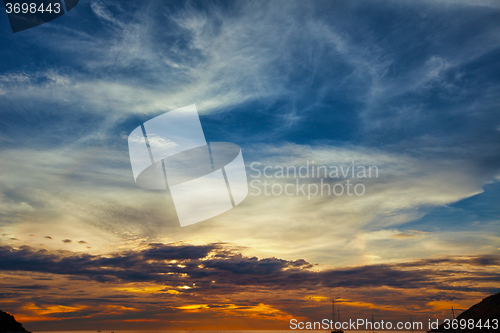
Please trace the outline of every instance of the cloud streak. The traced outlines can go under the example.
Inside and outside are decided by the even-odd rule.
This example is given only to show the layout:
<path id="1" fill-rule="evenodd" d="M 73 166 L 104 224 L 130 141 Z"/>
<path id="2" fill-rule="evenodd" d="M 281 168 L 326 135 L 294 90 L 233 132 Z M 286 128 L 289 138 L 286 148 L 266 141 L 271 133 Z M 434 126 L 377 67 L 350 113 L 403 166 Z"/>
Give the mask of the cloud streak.
<path id="1" fill-rule="evenodd" d="M 495 283 L 499 276 L 494 271 L 500 264 L 500 257 L 494 255 L 424 259 L 406 263 L 373 265 L 325 270 L 313 270 L 314 265 L 302 259 L 291 261 L 275 258 L 259 259 L 255 257 L 246 257 L 227 244 L 192 245 L 155 243 L 142 250 L 120 252 L 104 256 L 62 251 L 50 251 L 23 246 L 18 249 L 3 246 L 0 250 L 1 255 L 0 269 L 4 271 L 22 271 L 77 276 L 91 279 L 101 282 L 109 281 L 122 282 L 146 282 L 163 283 L 177 287 L 196 284 L 200 288 L 210 287 L 212 280 L 222 281 L 221 289 L 255 285 L 274 289 L 289 288 L 304 288 L 313 290 L 319 287 L 337 288 L 342 287 L 357 288 L 361 287 L 426 288 L 432 288 L 461 291 L 475 291 L 492 290 L 491 286 L 485 289 L 473 284 L 479 282 Z M 478 270 L 473 275 L 460 277 L 465 267 Z M 443 265 L 464 267 L 442 271 L 438 268 Z M 467 282 L 470 286 L 453 285 L 457 281 Z"/>

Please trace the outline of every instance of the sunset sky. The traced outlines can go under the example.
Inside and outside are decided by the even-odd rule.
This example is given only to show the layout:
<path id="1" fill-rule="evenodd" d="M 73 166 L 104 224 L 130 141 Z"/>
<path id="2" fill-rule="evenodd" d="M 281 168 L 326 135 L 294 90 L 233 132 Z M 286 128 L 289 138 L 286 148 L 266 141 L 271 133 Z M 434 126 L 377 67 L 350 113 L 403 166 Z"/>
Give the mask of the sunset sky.
<path id="1" fill-rule="evenodd" d="M 331 318 L 331 299 L 335 297 L 342 319 L 374 318 L 397 321 L 450 318 L 452 306 L 460 312 L 500 289 L 500 4 L 493 0 L 345 1 L 135 1 L 83 0 L 71 11 L 53 21 L 13 34 L 5 14 L 0 15 L 0 309 L 13 314 L 28 330 L 167 329 L 288 329 L 291 317 L 304 321 Z M 240 205 L 214 218 L 181 228 L 169 191 L 144 190 L 134 183 L 127 142 L 130 132 L 152 117 L 192 104 L 197 107 L 207 142 L 233 142 L 241 147 L 249 182 L 267 179 L 254 169 L 282 166 L 377 166 L 378 177 L 351 180 L 366 187 L 364 195 L 256 195 L 254 189 Z M 267 180 L 281 187 L 297 179 L 273 177 Z M 320 184 L 320 177 L 298 179 L 305 185 Z M 348 176 L 325 180 L 345 186 Z"/>

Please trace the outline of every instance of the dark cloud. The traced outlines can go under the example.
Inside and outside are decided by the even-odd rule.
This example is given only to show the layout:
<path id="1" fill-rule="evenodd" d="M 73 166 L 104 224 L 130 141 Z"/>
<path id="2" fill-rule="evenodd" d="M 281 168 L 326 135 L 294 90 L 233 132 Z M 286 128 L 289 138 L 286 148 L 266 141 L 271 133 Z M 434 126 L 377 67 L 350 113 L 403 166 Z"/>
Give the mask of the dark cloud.
<path id="1" fill-rule="evenodd" d="M 73 241 L 69 239 L 65 239 L 61 241 L 64 243 L 70 243 Z"/>
<path id="2" fill-rule="evenodd" d="M 46 236 L 43 238 L 50 239 L 54 239 L 50 236 Z"/>
<path id="3" fill-rule="evenodd" d="M 81 244 L 87 244 L 87 242 L 82 240 L 77 243 Z"/>
<path id="4" fill-rule="evenodd" d="M 104 256 L 61 251 L 50 251 L 24 246 L 16 249 L 8 246 L 0 247 L 0 271 L 24 271 L 67 275 L 71 279 L 88 279 L 100 282 L 146 282 L 163 283 L 175 286 L 189 285 L 195 283 L 200 288 L 215 288 L 231 290 L 245 286 L 259 286 L 272 289 L 316 289 L 320 287 L 333 288 L 344 287 L 357 288 L 385 286 L 404 289 L 427 288 L 462 291 L 484 290 L 473 283 L 482 282 L 494 282 L 500 279 L 499 273 L 477 269 L 472 273 L 463 274 L 463 266 L 487 268 L 500 263 L 500 256 L 493 255 L 419 260 L 407 263 L 371 265 L 315 271 L 312 264 L 302 259 L 293 261 L 275 258 L 265 258 L 247 257 L 224 244 L 186 245 L 153 243 L 146 249 L 135 251 L 127 251 Z M 216 287 L 211 283 L 217 281 Z"/>
<path id="5" fill-rule="evenodd" d="M 407 263 L 400 264 L 399 266 L 404 267 L 414 267 L 434 265 L 439 265 L 439 266 L 451 263 L 468 265 L 475 266 L 500 266 L 500 256 L 496 255 L 482 255 L 480 256 L 454 257 L 456 256 L 438 258 L 426 259 L 422 259 L 414 261 Z"/>
<path id="6" fill-rule="evenodd" d="M 153 243 L 148 250 L 142 251 L 145 258 L 150 259 L 168 259 L 172 260 L 183 259 L 196 259 L 203 258 L 211 251 L 218 247 L 217 245 L 195 246 L 188 245 L 186 246 L 170 246 L 160 243 Z"/>
<path id="7" fill-rule="evenodd" d="M 49 287 L 45 285 L 24 285 L 22 286 L 12 286 L 8 288 L 25 291 L 34 290 L 45 290 L 49 289 Z"/>

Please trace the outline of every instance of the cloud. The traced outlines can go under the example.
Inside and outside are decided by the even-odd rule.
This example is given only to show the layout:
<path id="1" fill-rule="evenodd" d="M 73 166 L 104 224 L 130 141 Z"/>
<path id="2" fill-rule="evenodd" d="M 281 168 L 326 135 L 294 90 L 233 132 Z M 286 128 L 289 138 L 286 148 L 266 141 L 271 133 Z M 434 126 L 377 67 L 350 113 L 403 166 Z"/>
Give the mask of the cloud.
<path id="1" fill-rule="evenodd" d="M 101 1 L 93 1 L 90 5 L 91 8 L 95 14 L 96 15 L 101 19 L 108 21 L 113 24 L 116 25 L 121 25 L 121 22 L 115 19 L 112 14 Z"/>
<path id="2" fill-rule="evenodd" d="M 498 101 L 498 4 L 493 1 L 435 1 L 352 3 L 294 1 L 166 4 L 162 2 L 101 1 L 82 3 L 70 22 L 55 20 L 30 31 L 23 39 L 5 38 L 0 73 L 0 139 L 3 149 L 0 193 L 2 240 L 0 262 L 3 272 L 2 299 L 9 299 L 26 318 L 53 323 L 43 329 L 68 330 L 56 323 L 73 319 L 71 327 L 82 327 L 82 317 L 91 322 L 101 314 L 114 323 L 132 320 L 153 322 L 164 317 L 185 322 L 210 318 L 260 314 L 286 322 L 288 314 L 309 319 L 331 311 L 327 299 L 311 306 L 306 297 L 336 294 L 353 315 L 368 316 L 383 310 L 404 315 L 437 311 L 456 301 L 455 308 L 467 308 L 481 295 L 495 290 L 498 244 L 495 195 L 500 175 Z M 127 154 L 127 134 L 138 125 L 160 113 L 196 103 L 207 140 L 235 142 L 241 146 L 250 177 L 252 161 L 265 166 L 300 166 L 311 160 L 317 165 L 377 165 L 380 177 L 363 180 L 367 193 L 360 197 L 249 196 L 238 207 L 208 221 L 180 229 L 169 192 L 146 191 L 135 187 Z M 285 185 L 294 179 L 271 179 L 272 184 Z M 318 184 L 319 179 L 305 179 L 304 184 Z M 129 302 L 122 309 L 114 302 Z M 329 181 L 345 184 L 346 178 Z"/>
<path id="3" fill-rule="evenodd" d="M 193 235 L 204 242 L 229 241 L 249 247 L 250 255 L 263 256 L 278 255 L 291 260 L 299 250 L 307 261 L 335 264 L 329 253 L 335 248 L 337 264 L 377 262 L 419 256 L 429 256 L 435 253 L 452 254 L 459 250 L 453 240 L 460 239 L 461 248 L 474 253 L 479 250 L 478 245 L 486 246 L 498 241 L 495 235 L 478 227 L 474 232 L 455 230 L 458 222 L 441 223 L 442 230 L 430 230 L 412 226 L 412 231 L 405 231 L 405 224 L 420 218 L 435 207 L 449 204 L 481 192 L 486 170 L 478 172 L 474 162 L 415 158 L 409 154 L 389 153 L 383 150 L 363 148 L 352 146 L 334 147 L 327 145 L 248 145 L 244 151 L 250 185 L 256 179 L 263 181 L 249 165 L 256 161 L 262 164 L 253 166 L 261 169 L 266 166 L 301 166 L 314 161 L 316 166 L 350 166 L 354 160 L 356 165 L 378 166 L 379 177 L 361 180 L 367 190 L 364 196 L 319 196 L 308 198 L 302 195 L 288 196 L 254 195 L 256 190 L 250 186 L 250 194 L 241 205 L 227 213 L 189 228 L 179 228 L 175 211 L 168 192 L 145 191 L 135 187 L 126 152 L 103 147 L 84 150 L 26 150 L 4 150 L 3 175 L 17 175 L 2 178 L 2 215 L 8 223 L 10 234 L 27 245 L 36 246 L 42 243 L 50 249 L 57 249 L 58 245 L 39 238 L 25 236 L 50 231 L 51 237 L 58 239 L 92 239 L 92 253 L 112 252 L 117 248 L 141 246 L 145 243 L 160 242 L 167 238 L 171 241 L 193 240 Z M 274 184 L 285 185 L 296 180 L 272 177 L 269 181 Z M 319 183 L 320 178 L 298 179 L 305 185 Z M 402 243 L 398 234 L 415 235 Z M 345 183 L 343 178 L 330 181 Z"/>
<path id="4" fill-rule="evenodd" d="M 491 0 L 481 0 L 477 1 L 471 0 L 444 0 L 432 1 L 424 0 L 424 2 L 427 2 L 433 5 L 435 5 L 458 6 L 484 7 L 499 8 L 500 6 L 497 1 Z"/>
<path id="5" fill-rule="evenodd" d="M 433 312 L 442 317 L 453 303 L 454 309 L 464 309 L 477 302 L 484 295 L 497 291 L 498 271 L 500 260 L 499 255 L 451 256 L 414 260 L 398 263 L 321 268 L 302 259 L 288 260 L 277 258 L 260 258 L 243 255 L 235 245 L 219 243 L 200 245 L 181 243 L 155 243 L 133 250 L 126 250 L 100 255 L 58 250 L 53 251 L 26 246 L 18 247 L 0 246 L 0 274 L 2 278 L 2 306 L 36 327 L 62 327 L 79 323 L 86 325 L 114 326 L 126 319 L 136 322 L 157 322 L 161 326 L 167 322 L 173 327 L 185 327 L 187 319 L 207 324 L 211 317 L 239 318 L 239 324 L 250 328 L 241 318 L 249 316 L 257 327 L 276 327 L 292 318 L 319 320 L 331 310 L 330 296 L 334 295 L 344 317 L 365 317 L 373 314 L 387 321 L 410 315 L 416 320 L 427 320 Z"/>
<path id="6" fill-rule="evenodd" d="M 226 7 L 212 4 L 167 7 L 162 3 L 150 3 L 94 1 L 87 12 L 59 31 L 56 39 L 47 38 L 58 21 L 40 27 L 24 40 L 34 51 L 23 56 L 39 61 L 40 54 L 48 54 L 47 66 L 19 67 L 6 63 L 0 77 L 2 125 L 1 222 L 23 245 L 45 246 L 51 250 L 74 247 L 24 235 L 49 231 L 54 239 L 91 239 L 94 254 L 164 241 L 196 240 L 201 243 L 230 240 L 249 248 L 241 251 L 250 256 L 278 256 L 290 261 L 299 252 L 304 259 L 327 265 L 366 264 L 458 253 L 493 253 L 499 238 L 486 227 L 457 229 L 453 219 L 430 227 L 417 223 L 429 211 L 481 193 L 485 184 L 499 177 L 497 100 L 498 81 L 487 73 L 496 73 L 495 61 L 490 60 L 499 44 L 497 27 L 483 8 L 467 3 L 433 4 L 426 2 L 355 4 L 349 7 L 327 2 L 238 2 Z M 223 215 L 186 229 L 179 228 L 175 211 L 168 193 L 148 192 L 137 188 L 132 180 L 125 135 L 150 117 L 194 102 L 201 111 L 207 137 L 240 144 L 247 165 L 255 160 L 266 165 L 301 165 L 309 159 L 329 166 L 354 162 L 379 166 L 381 178 L 366 181 L 367 193 L 361 198 L 249 196 L 240 206 Z M 390 20 L 383 24 L 377 19 L 382 11 Z M 420 234 L 403 231 L 410 228 L 427 232 Z M 10 40 L 6 51 L 19 46 Z"/>
<path id="7" fill-rule="evenodd" d="M 431 288 L 461 291 L 481 291 L 492 290 L 474 283 L 494 283 L 499 276 L 495 269 L 500 263 L 500 257 L 496 255 L 424 259 L 404 263 L 373 265 L 320 270 L 314 270 L 312 264 L 302 259 L 292 261 L 275 258 L 266 258 L 246 257 L 228 245 L 222 244 L 194 245 L 154 243 L 142 250 L 118 252 L 104 256 L 62 251 L 50 251 L 23 246 L 17 249 L 5 246 L 0 248 L 0 270 L 5 271 L 19 271 L 65 275 L 91 279 L 100 282 L 112 281 L 124 283 L 129 282 L 145 282 L 164 283 L 179 289 L 179 292 L 190 292 L 191 287 L 186 289 L 182 286 L 196 285 L 198 292 L 203 292 L 204 288 L 211 288 L 212 280 L 218 281 L 218 288 L 231 289 L 252 285 L 275 289 L 326 288 L 348 288 L 389 287 L 410 289 L 417 288 Z M 463 274 L 463 267 L 476 268 L 469 274 Z M 461 281 L 467 285 L 455 285 L 454 281 Z M 446 270 L 440 269 L 444 265 L 450 268 Z"/>

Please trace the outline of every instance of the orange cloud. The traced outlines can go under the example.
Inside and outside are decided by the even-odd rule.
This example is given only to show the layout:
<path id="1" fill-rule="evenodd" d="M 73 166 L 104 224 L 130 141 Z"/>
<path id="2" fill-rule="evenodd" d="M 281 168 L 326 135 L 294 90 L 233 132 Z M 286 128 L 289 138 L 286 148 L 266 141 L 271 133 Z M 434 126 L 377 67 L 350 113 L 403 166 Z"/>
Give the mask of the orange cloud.
<path id="1" fill-rule="evenodd" d="M 88 307 L 84 305 L 74 306 L 51 305 L 50 306 L 40 307 L 32 303 L 22 307 L 22 309 L 31 311 L 39 315 L 43 315 L 59 313 L 63 313 L 76 312 Z"/>
<path id="2" fill-rule="evenodd" d="M 353 301 L 345 299 L 342 300 L 337 300 L 336 303 L 344 304 L 349 306 L 360 307 L 383 310 L 394 311 L 399 311 L 406 310 L 403 308 L 386 305 L 377 305 L 372 303 L 359 301 Z"/>
<path id="3" fill-rule="evenodd" d="M 462 304 L 454 302 L 446 301 L 433 301 L 426 304 L 436 310 L 449 310 L 453 307 L 455 309 L 466 309 L 469 307 Z"/>
<path id="4" fill-rule="evenodd" d="M 209 309 L 209 306 L 206 304 L 196 304 L 192 305 L 187 305 L 176 307 L 178 309 L 192 311 L 200 310 L 205 309 Z"/>
<path id="5" fill-rule="evenodd" d="M 176 290 L 171 289 L 167 289 L 167 288 L 171 288 L 173 287 L 162 285 L 152 285 L 154 286 L 134 287 L 130 287 L 114 288 L 114 290 L 123 291 L 134 293 L 148 293 L 150 294 L 159 293 L 180 294 L 180 292 Z"/>

